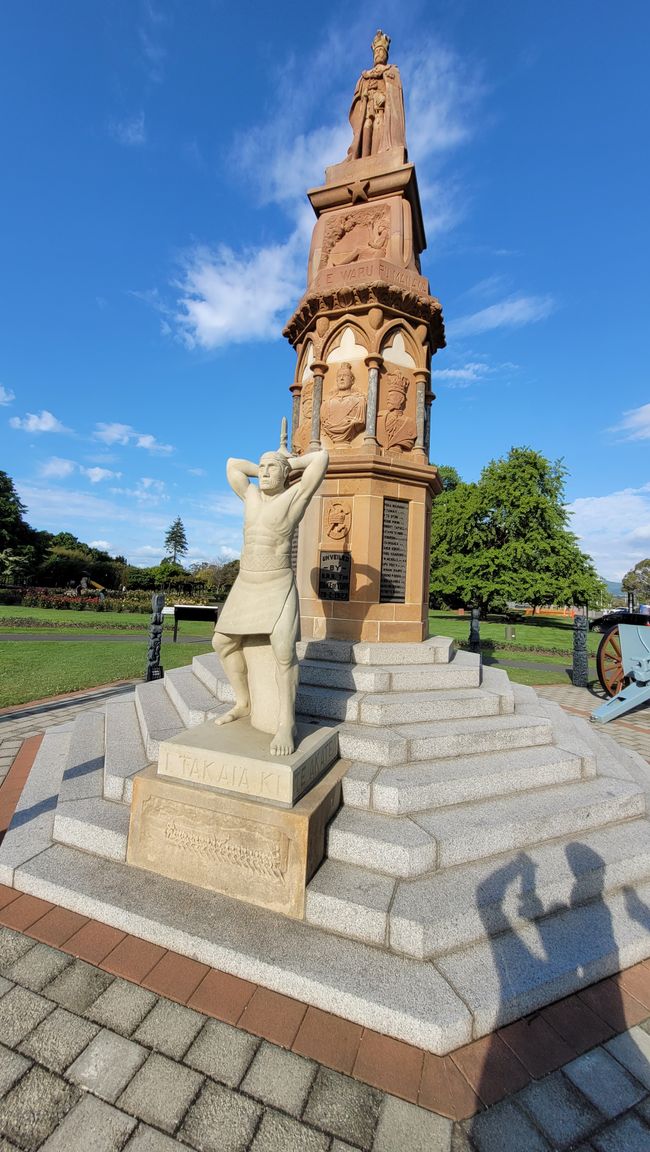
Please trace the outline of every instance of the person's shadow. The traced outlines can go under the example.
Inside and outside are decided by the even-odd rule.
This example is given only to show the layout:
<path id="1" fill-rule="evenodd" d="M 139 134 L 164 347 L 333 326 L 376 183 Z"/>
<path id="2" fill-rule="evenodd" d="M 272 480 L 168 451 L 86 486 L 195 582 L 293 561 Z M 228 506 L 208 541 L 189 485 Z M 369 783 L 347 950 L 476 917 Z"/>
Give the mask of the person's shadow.
<path id="1" fill-rule="evenodd" d="M 574 877 L 568 903 L 543 904 L 536 890 L 537 865 L 525 851 L 485 878 L 476 889 L 477 908 L 489 939 L 493 972 L 486 971 L 486 981 L 497 980 L 499 1000 L 491 1034 L 483 1039 L 478 1061 L 473 1062 L 472 1088 L 487 1111 L 480 1111 L 463 1126 L 479 1148 L 483 1148 L 491 1126 L 490 1104 L 540 1078 L 631 1026 L 620 985 L 609 977 L 619 971 L 619 954 L 611 914 L 603 898 L 605 862 L 591 847 L 576 841 L 565 845 L 565 855 Z M 629 886 L 623 890 L 627 915 L 650 929 L 650 910 Z M 516 1112 L 515 1119 L 521 1116 L 522 1149 L 527 1146 L 527 1114 Z M 564 998 L 577 990 L 581 992 L 579 1005 Z M 546 1006 L 550 992 L 555 1001 Z"/>

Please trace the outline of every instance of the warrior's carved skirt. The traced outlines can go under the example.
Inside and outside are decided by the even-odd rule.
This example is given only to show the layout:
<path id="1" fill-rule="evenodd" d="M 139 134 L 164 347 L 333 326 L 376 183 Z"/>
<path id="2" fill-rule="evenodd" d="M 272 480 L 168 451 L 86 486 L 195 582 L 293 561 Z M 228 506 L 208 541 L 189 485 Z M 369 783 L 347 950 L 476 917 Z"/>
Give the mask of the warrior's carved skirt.
<path id="1" fill-rule="evenodd" d="M 271 634 L 288 600 L 294 599 L 296 614 L 299 609 L 297 591 L 291 567 L 266 571 L 240 570 L 216 625 L 216 632 L 231 635 Z"/>

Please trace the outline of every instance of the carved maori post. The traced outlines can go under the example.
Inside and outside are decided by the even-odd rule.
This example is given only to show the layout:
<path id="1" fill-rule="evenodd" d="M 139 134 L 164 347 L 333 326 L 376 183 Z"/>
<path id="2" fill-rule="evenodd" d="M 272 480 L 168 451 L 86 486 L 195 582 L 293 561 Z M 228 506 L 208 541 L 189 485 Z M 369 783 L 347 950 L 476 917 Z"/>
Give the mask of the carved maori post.
<path id="1" fill-rule="evenodd" d="M 469 646 L 471 651 L 476 652 L 480 651 L 480 609 L 475 607 L 471 609 L 469 640 Z"/>
<path id="2" fill-rule="evenodd" d="M 583 615 L 576 615 L 574 622 L 572 670 L 572 682 L 574 686 L 587 687 L 588 683 L 588 653 L 587 648 L 588 626 L 588 618 Z"/>
<path id="3" fill-rule="evenodd" d="M 160 655 L 163 627 L 163 618 L 162 613 L 165 602 L 164 594 L 155 592 L 152 596 L 152 614 L 150 626 L 149 641 L 145 679 L 146 683 L 163 678 L 164 670 L 160 663 Z"/>

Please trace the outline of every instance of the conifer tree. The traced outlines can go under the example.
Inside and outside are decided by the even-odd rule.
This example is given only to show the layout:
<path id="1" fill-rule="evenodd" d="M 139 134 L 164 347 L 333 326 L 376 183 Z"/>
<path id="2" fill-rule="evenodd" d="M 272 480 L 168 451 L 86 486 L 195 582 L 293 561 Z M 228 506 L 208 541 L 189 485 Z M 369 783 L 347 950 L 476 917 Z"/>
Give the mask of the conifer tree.
<path id="1" fill-rule="evenodd" d="M 165 537 L 164 544 L 167 554 L 172 554 L 173 563 L 177 564 L 177 557 L 187 554 L 188 546 L 185 530 L 181 518 L 178 516 L 170 526 Z"/>

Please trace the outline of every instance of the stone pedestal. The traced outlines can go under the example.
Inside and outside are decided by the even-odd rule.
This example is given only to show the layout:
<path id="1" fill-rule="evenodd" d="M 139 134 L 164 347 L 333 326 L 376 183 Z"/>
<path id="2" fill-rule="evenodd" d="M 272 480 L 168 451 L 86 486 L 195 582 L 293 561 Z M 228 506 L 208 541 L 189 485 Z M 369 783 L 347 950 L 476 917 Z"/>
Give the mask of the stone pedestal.
<path id="1" fill-rule="evenodd" d="M 298 724 L 296 752 L 286 757 L 270 756 L 268 735 L 252 726 L 249 718 L 243 718 L 219 728 L 212 720 L 184 731 L 169 740 L 160 742 L 158 775 L 237 794 L 243 798 L 291 806 L 316 782 L 338 757 L 338 735 L 335 727 L 320 724 L 315 728 L 306 724 Z"/>
<path id="2" fill-rule="evenodd" d="M 269 752 L 267 735 L 253 728 L 246 718 L 218 728 L 212 720 L 161 742 L 158 766 L 150 766 L 134 778 L 126 863 L 302 919 L 306 885 L 324 856 L 326 826 L 341 803 L 341 780 L 348 763 L 338 761 L 338 735 L 335 726 L 299 724 L 297 750 L 289 757 L 273 757 Z"/>
<path id="3" fill-rule="evenodd" d="M 341 780 L 348 764 L 340 761 L 291 809 L 221 793 L 200 785 L 159 775 L 153 765 L 134 778 L 127 856 L 129 864 L 300 919 L 304 917 L 305 887 L 324 857 L 326 827 L 341 803 Z"/>

